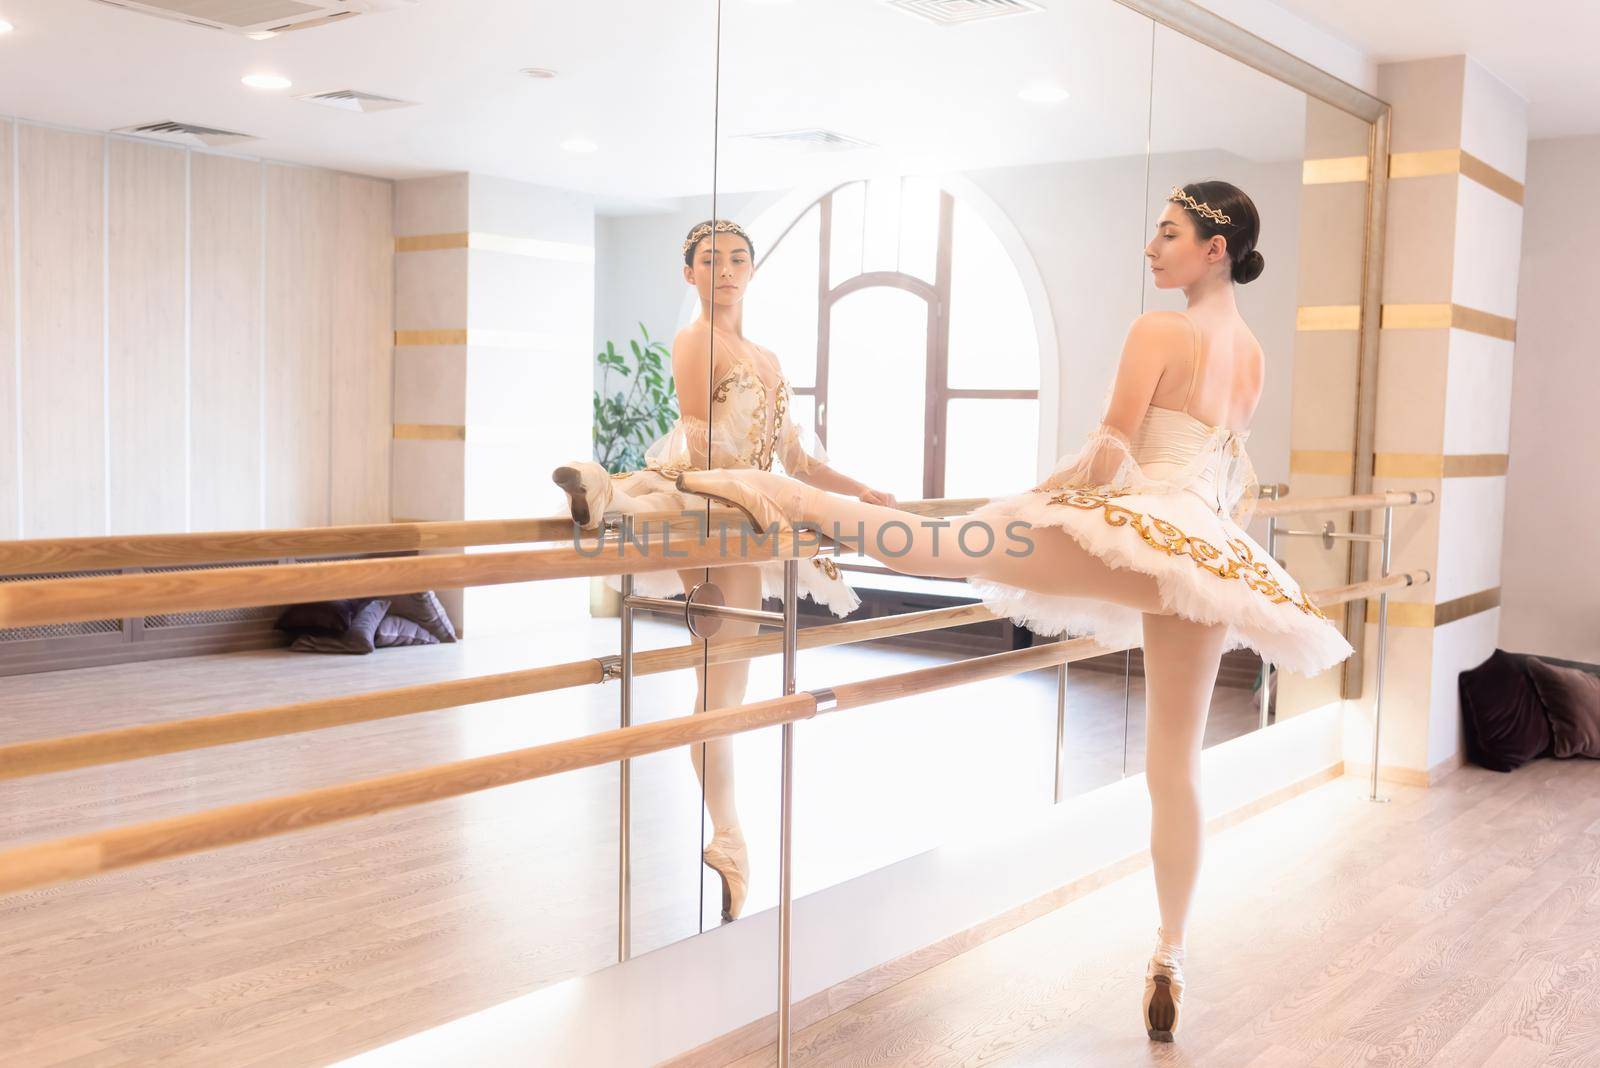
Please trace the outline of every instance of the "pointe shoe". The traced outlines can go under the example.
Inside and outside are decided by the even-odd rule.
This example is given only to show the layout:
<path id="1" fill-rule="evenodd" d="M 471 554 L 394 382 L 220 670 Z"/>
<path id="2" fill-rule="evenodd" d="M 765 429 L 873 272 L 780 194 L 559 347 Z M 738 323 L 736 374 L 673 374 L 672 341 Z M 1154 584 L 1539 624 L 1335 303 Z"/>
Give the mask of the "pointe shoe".
<path id="1" fill-rule="evenodd" d="M 792 532 L 799 519 L 799 494 L 785 494 L 793 500 L 781 500 L 770 495 L 755 484 L 758 477 L 778 477 L 741 469 L 684 470 L 675 480 L 678 489 L 730 505 L 745 515 L 755 530 L 765 531 L 775 528 L 779 536 Z"/>
<path id="2" fill-rule="evenodd" d="M 1147 966 L 1143 1004 L 1143 1015 L 1148 1037 L 1154 1041 L 1171 1042 L 1178 1027 L 1185 981 L 1182 970 L 1182 951 L 1173 952 L 1173 948 L 1162 940 L 1158 930 L 1158 946 Z"/>
<path id="3" fill-rule="evenodd" d="M 739 916 L 747 895 L 749 865 L 746 845 L 741 835 L 718 831 L 703 851 L 703 862 L 720 876 L 722 884 L 722 923 L 730 922 Z"/>
<path id="4" fill-rule="evenodd" d="M 588 530 L 597 529 L 603 514 L 611 502 L 612 488 L 610 475 L 602 466 L 591 461 L 574 460 L 552 471 L 552 480 L 567 493 L 572 517 L 579 527 Z"/>

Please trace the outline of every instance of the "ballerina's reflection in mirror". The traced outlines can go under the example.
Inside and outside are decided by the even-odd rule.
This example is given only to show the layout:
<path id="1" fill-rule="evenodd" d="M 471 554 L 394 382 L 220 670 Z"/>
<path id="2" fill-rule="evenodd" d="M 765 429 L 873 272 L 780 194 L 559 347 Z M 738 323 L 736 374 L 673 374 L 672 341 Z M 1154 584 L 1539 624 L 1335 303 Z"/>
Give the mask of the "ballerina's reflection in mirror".
<path id="1" fill-rule="evenodd" d="M 691 228 L 683 244 L 683 278 L 699 294 L 700 314 L 674 337 L 671 366 L 681 414 L 671 430 L 647 449 L 644 470 L 611 474 L 594 461 L 574 460 L 554 470 L 552 478 L 567 494 L 573 519 L 584 530 L 596 530 L 604 513 L 675 513 L 704 510 L 704 500 L 678 490 L 675 480 L 685 471 L 709 468 L 770 471 L 777 462 L 787 474 L 815 487 L 877 505 L 895 505 L 894 496 L 874 489 L 832 468 L 825 449 L 809 429 L 793 420 L 793 394 L 774 353 L 744 336 L 743 300 L 755 276 L 755 246 L 743 228 L 729 220 L 708 220 Z M 694 769 L 702 785 L 713 832 L 702 858 L 722 879 L 722 922 L 739 917 L 749 888 L 748 851 L 736 808 L 732 739 L 726 737 L 690 747 Z M 634 589 L 639 595 L 666 597 L 714 580 L 728 606 L 760 608 L 762 599 L 783 594 L 782 559 L 719 568 L 648 572 L 635 575 Z M 845 617 L 861 603 L 831 558 L 815 557 L 798 565 L 799 591 Z M 744 704 L 749 672 L 748 660 L 696 667 L 696 711 Z M 757 633 L 758 623 L 723 619 L 717 640 Z"/>

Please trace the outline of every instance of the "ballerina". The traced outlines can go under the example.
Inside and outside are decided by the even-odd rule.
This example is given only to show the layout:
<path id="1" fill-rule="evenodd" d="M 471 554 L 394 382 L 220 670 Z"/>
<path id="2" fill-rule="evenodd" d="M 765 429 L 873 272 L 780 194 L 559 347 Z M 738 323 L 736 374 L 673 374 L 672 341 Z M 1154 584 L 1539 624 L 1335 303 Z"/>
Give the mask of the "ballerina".
<path id="1" fill-rule="evenodd" d="M 836 471 L 815 435 L 792 419 L 793 393 L 774 354 L 743 336 L 742 302 L 755 273 L 753 243 L 741 226 L 728 220 L 708 220 L 691 228 L 682 246 L 684 280 L 697 288 L 701 314 L 676 335 L 672 348 L 673 375 L 682 413 L 671 429 L 647 449 L 644 470 L 612 474 L 591 460 L 574 460 L 554 470 L 551 478 L 567 493 L 573 521 L 584 530 L 596 530 L 605 512 L 676 514 L 703 507 L 703 502 L 678 490 L 674 480 L 685 470 L 708 467 L 770 470 L 775 462 L 807 483 L 886 506 L 896 500 Z M 724 738 L 691 747 L 691 757 L 713 825 L 713 837 L 703 850 L 703 860 L 722 880 L 722 922 L 738 918 L 748 891 L 748 854 L 736 807 L 731 739 Z M 763 598 L 782 595 L 784 561 L 773 559 L 718 569 L 716 580 L 727 605 L 758 609 Z M 850 614 L 861 602 L 830 557 L 816 557 L 798 569 L 799 593 L 827 606 L 837 617 Z M 750 671 L 748 660 L 695 668 L 697 683 L 696 711 L 743 703 Z M 635 593 L 663 598 L 688 592 L 707 578 L 706 569 L 643 572 L 634 577 Z M 726 619 L 720 633 L 732 637 L 756 633 L 759 625 Z M 620 580 L 612 575 L 607 584 L 619 589 Z"/>
<path id="2" fill-rule="evenodd" d="M 1200 748 L 1221 654 L 1246 645 L 1286 669 L 1313 675 L 1343 660 L 1354 651 L 1339 630 L 1307 597 L 1293 578 L 1244 531 L 1257 489 L 1245 442 L 1265 378 L 1262 350 L 1237 310 L 1233 287 L 1260 276 L 1265 260 L 1256 248 L 1260 220 L 1251 198 L 1228 182 L 1206 181 L 1173 188 L 1145 251 L 1156 287 L 1184 290 L 1188 310 L 1146 312 L 1130 328 L 1099 424 L 1078 453 L 1063 458 L 1044 481 L 1024 493 L 993 499 L 969 515 L 933 521 L 892 508 L 837 497 L 767 471 L 697 471 L 679 475 L 679 488 L 734 505 L 759 528 L 811 525 L 907 574 L 967 579 L 990 608 L 1043 635 L 1089 631 L 1108 645 L 1143 644 L 1147 700 L 1147 785 L 1152 804 L 1151 849 L 1160 917 L 1141 1012 L 1150 1039 L 1172 1042 L 1183 1002 L 1185 941 L 1205 833 L 1199 786 Z"/>

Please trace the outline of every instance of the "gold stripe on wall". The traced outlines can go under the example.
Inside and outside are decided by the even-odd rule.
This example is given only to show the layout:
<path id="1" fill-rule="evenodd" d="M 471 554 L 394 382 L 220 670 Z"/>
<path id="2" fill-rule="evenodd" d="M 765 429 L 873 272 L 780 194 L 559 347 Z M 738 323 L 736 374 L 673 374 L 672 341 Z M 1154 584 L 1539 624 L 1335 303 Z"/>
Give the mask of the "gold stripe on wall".
<path id="1" fill-rule="evenodd" d="M 1459 329 L 1514 342 L 1516 331 L 1516 320 L 1459 305 L 1452 305 L 1452 325 Z"/>
<path id="2" fill-rule="evenodd" d="M 1382 329 L 1449 329 L 1452 324 L 1452 304 L 1386 304 L 1382 305 L 1380 325 Z"/>
<path id="3" fill-rule="evenodd" d="M 1434 605 L 1434 626 L 1440 626 L 1487 611 L 1501 605 L 1501 588 L 1496 587 Z"/>
<path id="4" fill-rule="evenodd" d="M 395 237 L 395 252 L 400 253 L 434 251 L 452 249 L 463 249 L 468 247 L 469 234 L 463 232 L 399 237 Z"/>
<path id="5" fill-rule="evenodd" d="M 1391 153 L 1389 157 L 1389 176 L 1393 179 L 1422 177 L 1460 173 L 1460 150 L 1456 148 Z"/>
<path id="6" fill-rule="evenodd" d="M 1524 184 L 1461 149 L 1438 149 L 1418 152 L 1394 153 L 1390 156 L 1390 177 L 1395 179 L 1423 177 L 1458 173 L 1521 206 L 1524 199 Z"/>
<path id="7" fill-rule="evenodd" d="M 1332 306 L 1301 306 L 1297 308 L 1296 329 L 1300 331 L 1356 331 L 1360 329 L 1361 309 L 1360 305 L 1334 305 Z"/>
<path id="8" fill-rule="evenodd" d="M 1369 160 L 1366 155 L 1326 158 L 1305 160 L 1303 164 L 1303 185 L 1367 182 L 1369 173 Z"/>
<path id="9" fill-rule="evenodd" d="M 424 424 L 395 424 L 393 430 L 393 438 L 403 440 L 449 441 L 466 441 L 466 427 L 462 425 Z"/>
<path id="10" fill-rule="evenodd" d="M 399 237 L 395 238 L 395 249 L 398 253 L 435 251 L 454 249 L 470 249 L 567 262 L 593 263 L 595 254 L 592 247 L 578 244 L 479 232 L 448 233 Z"/>
<path id="11" fill-rule="evenodd" d="M 1453 328 L 1505 340 L 1515 341 L 1516 320 L 1452 303 L 1435 303 L 1431 304 L 1383 304 L 1380 322 L 1381 329 L 1444 329 Z"/>
<path id="12" fill-rule="evenodd" d="M 1439 454 L 1385 453 L 1374 454 L 1374 478 L 1406 478 L 1439 479 L 1444 477 L 1444 457 Z"/>
<path id="13" fill-rule="evenodd" d="M 589 339 L 581 337 L 563 337 L 559 335 L 536 332 L 478 329 L 399 330 L 395 332 L 395 345 L 400 346 L 470 346 L 488 348 L 512 348 L 546 350 L 588 349 Z"/>
<path id="14" fill-rule="evenodd" d="M 1506 475 L 1508 468 L 1508 454 L 1448 454 L 1443 457 L 1443 478 L 1470 477 L 1489 477 Z"/>
<path id="15" fill-rule="evenodd" d="M 1483 161 L 1464 151 L 1461 154 L 1461 174 L 1519 205 L 1524 203 L 1524 184 L 1497 170 Z"/>
<path id="16" fill-rule="evenodd" d="M 1374 476 L 1382 478 L 1420 478 L 1427 479 L 1504 476 L 1508 469 L 1508 454 L 1443 454 L 1377 453 L 1374 458 Z"/>
<path id="17" fill-rule="evenodd" d="M 1290 460 L 1290 474 L 1317 475 L 1352 475 L 1354 468 L 1353 454 L 1346 451 L 1292 450 Z"/>
<path id="18" fill-rule="evenodd" d="M 1392 599 L 1388 601 L 1389 625 L 1394 626 L 1417 628 L 1433 628 L 1436 606 L 1430 603 L 1396 601 Z M 1374 624 L 1379 622 L 1377 599 L 1368 599 L 1366 622 Z"/>
<path id="19" fill-rule="evenodd" d="M 395 345 L 400 346 L 463 345 L 467 344 L 468 332 L 464 329 L 444 329 L 442 330 L 396 330 L 395 335 Z"/>
<path id="20" fill-rule="evenodd" d="M 1501 588 L 1495 587 L 1436 604 L 1388 601 L 1389 623 L 1396 626 L 1413 627 L 1440 627 L 1484 612 L 1501 605 Z M 1378 622 L 1379 609 L 1377 599 L 1370 599 L 1367 603 L 1366 622 L 1374 624 Z"/>

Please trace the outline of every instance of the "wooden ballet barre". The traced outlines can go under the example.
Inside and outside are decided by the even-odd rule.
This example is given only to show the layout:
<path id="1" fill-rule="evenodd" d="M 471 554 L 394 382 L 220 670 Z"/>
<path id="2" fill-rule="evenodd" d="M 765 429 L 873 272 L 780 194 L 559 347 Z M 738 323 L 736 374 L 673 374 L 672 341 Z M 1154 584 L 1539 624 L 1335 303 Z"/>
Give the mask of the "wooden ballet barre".
<path id="1" fill-rule="evenodd" d="M 530 669 L 165 722 L 0 745 L 0 780 L 100 765 L 406 715 L 603 682 L 608 678 L 603 659 L 587 659 Z M 798 648 L 819 648 L 966 625 L 998 618 L 981 603 L 804 628 L 797 636 Z M 771 634 L 682 645 L 637 654 L 635 661 L 636 676 L 772 655 L 781 650 L 781 635 Z M 1310 593 L 1311 602 L 1323 608 L 1431 580 L 1425 569 Z"/>
<path id="2" fill-rule="evenodd" d="M 0 583 L 0 629 L 177 612 L 299 603 L 327 598 L 376 597 L 432 588 L 451 588 L 602 575 L 723 566 L 730 563 L 816 556 L 818 537 L 792 532 L 746 544 L 732 539 L 726 551 L 714 541 L 692 546 L 690 538 L 665 535 L 622 543 L 609 539 L 597 553 L 571 548 L 526 550 L 476 554 L 448 554 L 265 566 L 255 568 L 127 574 Z"/>
<path id="3" fill-rule="evenodd" d="M 0 575 L 26 575 L 68 571 L 117 570 L 138 567 L 164 567 L 214 563 L 274 560 L 289 557 L 418 551 L 493 545 L 567 541 L 572 538 L 575 526 L 568 516 L 552 516 L 525 519 L 421 522 L 151 535 L 103 536 L 7 541 L 0 541 Z M 648 515 L 652 529 L 667 521 L 676 529 L 688 530 L 703 520 L 703 515 L 661 512 Z M 711 511 L 712 519 L 731 519 L 739 513 L 719 505 Z"/>
<path id="4" fill-rule="evenodd" d="M 1321 609 L 1361 599 L 1389 590 L 1423 584 L 1431 581 L 1431 574 L 1426 568 L 1407 572 L 1397 572 L 1385 577 L 1355 584 L 1318 591 L 1310 595 L 1311 601 Z"/>
<path id="5" fill-rule="evenodd" d="M 27 575 L 77 571 L 118 570 L 281 559 L 291 557 L 423 551 L 453 548 L 570 541 L 575 527 L 567 515 L 503 520 L 426 521 L 317 527 L 138 535 L 122 535 L 0 541 L 0 575 Z M 633 521 L 657 530 L 662 523 L 687 532 L 705 519 L 703 509 L 636 513 Z M 983 498 L 904 502 L 902 509 L 925 515 L 961 514 L 983 504 Z M 718 504 L 710 508 L 711 521 L 732 522 L 741 514 Z"/>
<path id="6" fill-rule="evenodd" d="M 0 893 L 9 893 L 377 813 L 622 760 L 837 711 L 1098 656 L 1114 651 L 1085 638 L 1043 645 L 651 723 L 518 750 L 24 846 L 0 852 Z"/>
<path id="7" fill-rule="evenodd" d="M 0 780 L 101 765 L 419 713 L 603 682 L 609 677 L 604 659 L 586 659 L 529 669 L 240 711 L 0 745 Z M 807 627 L 797 634 L 798 648 L 819 648 L 965 625 L 997 618 L 983 606 L 977 604 Z M 683 645 L 639 653 L 634 661 L 637 676 L 781 653 L 781 634 L 766 634 Z"/>
<path id="8" fill-rule="evenodd" d="M 1430 504 L 1435 502 L 1437 496 L 1433 490 L 1424 489 L 1415 491 L 1392 491 L 1377 493 L 1331 497 L 1321 497 L 1262 499 L 1255 505 L 1254 515 L 1263 517 L 1330 512 L 1375 510 L 1380 508 Z"/>

